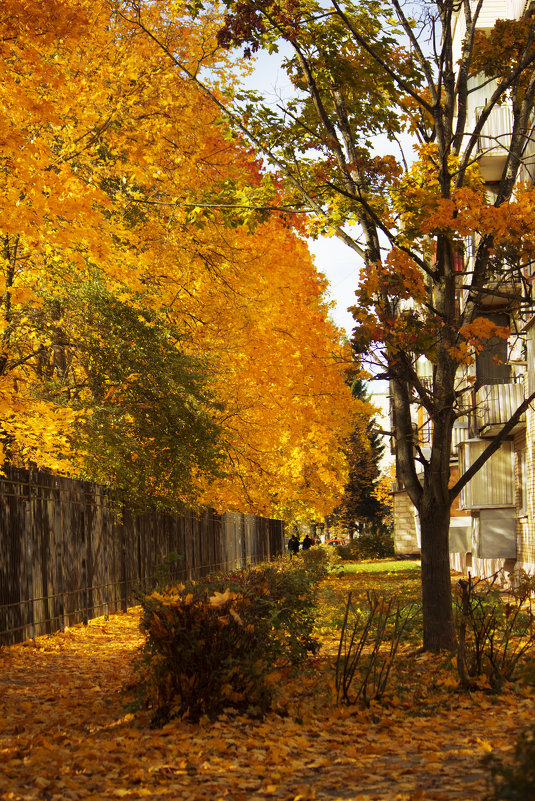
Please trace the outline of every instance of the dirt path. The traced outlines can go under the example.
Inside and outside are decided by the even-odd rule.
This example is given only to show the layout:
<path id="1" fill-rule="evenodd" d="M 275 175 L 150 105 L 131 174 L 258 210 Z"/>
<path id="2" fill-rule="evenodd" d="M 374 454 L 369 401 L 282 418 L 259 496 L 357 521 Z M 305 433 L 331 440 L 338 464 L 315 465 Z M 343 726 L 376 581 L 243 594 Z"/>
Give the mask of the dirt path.
<path id="1" fill-rule="evenodd" d="M 477 801 L 486 795 L 486 773 L 480 760 L 490 749 L 501 755 L 510 752 L 519 727 L 533 719 L 534 702 L 528 695 L 471 698 L 457 694 L 446 712 L 413 717 L 406 702 L 370 711 L 329 710 L 320 714 L 302 710 L 302 722 L 273 715 L 260 722 L 230 715 L 212 723 L 195 725 L 174 721 L 158 731 L 150 728 L 147 720 L 124 713 L 120 689 L 130 676 L 132 655 L 140 641 L 136 611 L 104 621 L 100 619 L 33 644 L 0 650 L 0 799 L 14 801 L 25 799 L 176 799 L 182 801 L 305 801 L 312 798 L 345 801 L 414 801 L 419 800 Z"/>

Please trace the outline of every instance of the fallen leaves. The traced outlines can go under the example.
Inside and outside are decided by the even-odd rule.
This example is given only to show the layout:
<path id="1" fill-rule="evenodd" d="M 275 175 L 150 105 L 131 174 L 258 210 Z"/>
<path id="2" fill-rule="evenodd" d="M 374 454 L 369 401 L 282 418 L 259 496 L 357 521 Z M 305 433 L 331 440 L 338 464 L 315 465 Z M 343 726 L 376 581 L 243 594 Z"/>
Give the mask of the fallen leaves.
<path id="1" fill-rule="evenodd" d="M 448 668 L 444 659 L 403 651 L 390 702 L 368 708 L 332 707 L 329 687 L 332 655 L 317 656 L 294 681 L 280 673 L 283 695 L 278 712 L 258 721 L 227 712 L 214 721 L 204 718 L 196 725 L 175 719 L 158 730 L 150 729 L 146 713 L 126 713 L 121 690 L 130 677 L 132 658 L 141 641 L 138 609 L 106 620 L 98 619 L 62 633 L 0 651 L 0 797 L 4 801 L 36 799 L 77 801 L 150 798 L 154 801 L 269 801 L 428 801 L 482 799 L 486 791 L 486 773 L 480 759 L 491 750 L 501 755 L 512 751 L 519 724 L 533 717 L 533 696 L 524 688 L 513 688 L 499 696 L 482 694 L 464 695 L 447 680 Z"/>

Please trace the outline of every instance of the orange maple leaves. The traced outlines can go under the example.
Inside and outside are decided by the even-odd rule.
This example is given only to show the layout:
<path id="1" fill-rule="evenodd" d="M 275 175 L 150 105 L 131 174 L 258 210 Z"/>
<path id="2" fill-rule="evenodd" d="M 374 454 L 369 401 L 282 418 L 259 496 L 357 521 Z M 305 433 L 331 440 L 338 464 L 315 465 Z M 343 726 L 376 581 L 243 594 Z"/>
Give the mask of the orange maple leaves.
<path id="1" fill-rule="evenodd" d="M 69 451 L 69 433 L 79 418 L 66 405 L 42 396 L 42 378 L 63 382 L 65 399 L 73 390 L 91 406 L 75 344 L 84 339 L 83 318 L 69 312 L 70 297 L 86 282 L 101 281 L 123 302 L 148 306 L 183 332 L 181 348 L 210 361 L 214 387 L 224 406 L 220 420 L 225 428 L 226 477 L 205 487 L 202 500 L 220 508 L 244 508 L 263 513 L 322 514 L 334 506 L 345 481 L 345 463 L 338 446 L 351 427 L 352 403 L 342 375 L 348 355 L 340 343 L 340 332 L 329 322 L 324 280 L 318 276 L 302 239 L 275 215 L 258 225 L 250 235 L 251 219 L 225 219 L 225 211 L 213 208 L 195 223 L 190 213 L 195 204 L 230 181 L 236 188 L 258 187 L 262 173 L 253 155 L 240 144 L 225 139 L 214 107 L 178 74 L 161 50 L 103 0 L 95 4 L 77 0 L 46 4 L 9 0 L 9 12 L 0 21 L 15 44 L 0 51 L 7 74 L 0 92 L 2 195 L 0 200 L 2 327 L 5 362 L 0 381 L 1 424 L 17 457 L 59 469 L 77 469 L 81 455 Z M 228 56 L 209 47 L 217 27 L 217 17 L 209 14 L 185 22 L 164 4 L 143 6 L 146 23 L 165 30 L 169 41 L 193 67 L 208 66 L 214 83 L 222 87 L 231 79 Z M 55 302 L 53 321 L 43 312 Z"/>
<path id="2" fill-rule="evenodd" d="M 392 245 L 380 264 L 368 264 L 362 275 L 357 294 L 359 305 L 353 310 L 360 323 L 358 335 L 364 349 L 372 342 L 388 342 L 394 353 L 407 350 L 425 355 L 435 363 L 437 343 L 443 339 L 449 356 L 459 363 L 468 364 L 489 338 L 505 335 L 505 330 L 492 330 L 480 320 L 453 333 L 451 319 L 445 327 L 435 311 L 440 282 L 453 279 L 458 290 L 472 280 L 471 273 L 463 279 L 470 248 L 475 248 L 483 238 L 490 242 L 485 268 L 486 274 L 503 283 L 521 271 L 525 280 L 531 281 L 535 251 L 531 232 L 535 224 L 535 189 L 519 182 L 510 201 L 496 205 L 483 180 L 476 162 L 467 168 L 463 185 L 455 188 L 455 176 L 460 160 L 452 155 L 447 163 L 451 174 L 451 196 L 445 197 L 440 190 L 436 144 L 427 144 L 416 148 L 418 156 L 404 175 L 392 177 L 386 192 L 387 217 L 394 230 Z M 436 257 L 441 248 L 441 260 Z"/>

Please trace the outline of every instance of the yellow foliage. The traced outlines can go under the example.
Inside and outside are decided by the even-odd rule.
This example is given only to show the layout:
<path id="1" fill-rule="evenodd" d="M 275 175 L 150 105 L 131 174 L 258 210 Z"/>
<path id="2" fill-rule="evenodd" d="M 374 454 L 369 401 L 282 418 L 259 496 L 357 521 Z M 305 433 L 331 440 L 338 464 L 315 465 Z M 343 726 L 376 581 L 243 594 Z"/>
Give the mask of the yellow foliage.
<path id="1" fill-rule="evenodd" d="M 151 40 L 126 22 L 105 0 L 66 0 L 41 4 L 28 0 L 6 0 L 9 12 L 0 19 L 0 51 L 5 79 L 0 87 L 0 156 L 4 165 L 0 198 L 0 292 L 4 298 L 0 325 L 5 362 L 0 377 L 1 422 L 14 459 L 77 473 L 84 457 L 69 451 L 69 434 L 80 418 L 39 394 L 43 377 L 64 382 L 66 398 L 74 385 L 83 399 L 83 373 L 74 347 L 63 343 L 83 340 L 83 322 L 68 314 L 71 288 L 96 277 L 127 302 L 135 303 L 136 294 L 185 332 L 181 345 L 188 353 L 205 355 L 215 367 L 214 388 L 224 407 L 220 417 L 225 430 L 226 476 L 202 489 L 201 503 L 271 515 L 323 515 L 335 507 L 345 485 L 346 465 L 338 445 L 364 415 L 357 402 L 352 401 L 342 378 L 351 355 L 328 316 L 329 305 L 323 295 L 327 284 L 314 267 L 297 222 L 293 230 L 276 215 L 258 225 L 253 236 L 245 225 L 225 227 L 222 213 L 214 209 L 193 225 L 190 205 L 224 179 L 255 187 L 261 179 L 260 166 L 242 145 L 224 140 L 214 108 L 177 71 Z M 209 65 L 217 92 L 233 79 L 228 56 L 208 47 L 219 25 L 216 13 L 201 15 L 195 23 L 176 18 L 176 4 L 159 3 L 142 6 L 149 25 L 165 25 L 170 43 L 190 65 Z M 45 318 L 43 303 L 56 303 L 55 319 Z M 121 387 L 110 386 L 108 399 L 120 401 Z M 87 415 L 91 415 L 91 399 L 87 397 Z"/>

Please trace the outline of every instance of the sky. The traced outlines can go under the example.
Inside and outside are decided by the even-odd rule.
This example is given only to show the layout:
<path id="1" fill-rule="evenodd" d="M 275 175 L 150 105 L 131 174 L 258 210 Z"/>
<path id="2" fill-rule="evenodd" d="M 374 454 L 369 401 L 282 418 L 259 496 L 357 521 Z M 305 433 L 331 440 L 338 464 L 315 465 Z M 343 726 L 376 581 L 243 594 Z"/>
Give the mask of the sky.
<path id="1" fill-rule="evenodd" d="M 342 328 L 350 335 L 355 323 L 351 314 L 347 311 L 347 307 L 355 303 L 355 290 L 357 285 L 360 266 L 359 256 L 346 245 L 335 237 L 329 238 L 323 237 L 316 240 L 309 240 L 309 248 L 314 257 L 318 270 L 326 275 L 330 285 L 329 296 L 336 304 L 331 313 L 331 317 L 338 326 Z"/>

